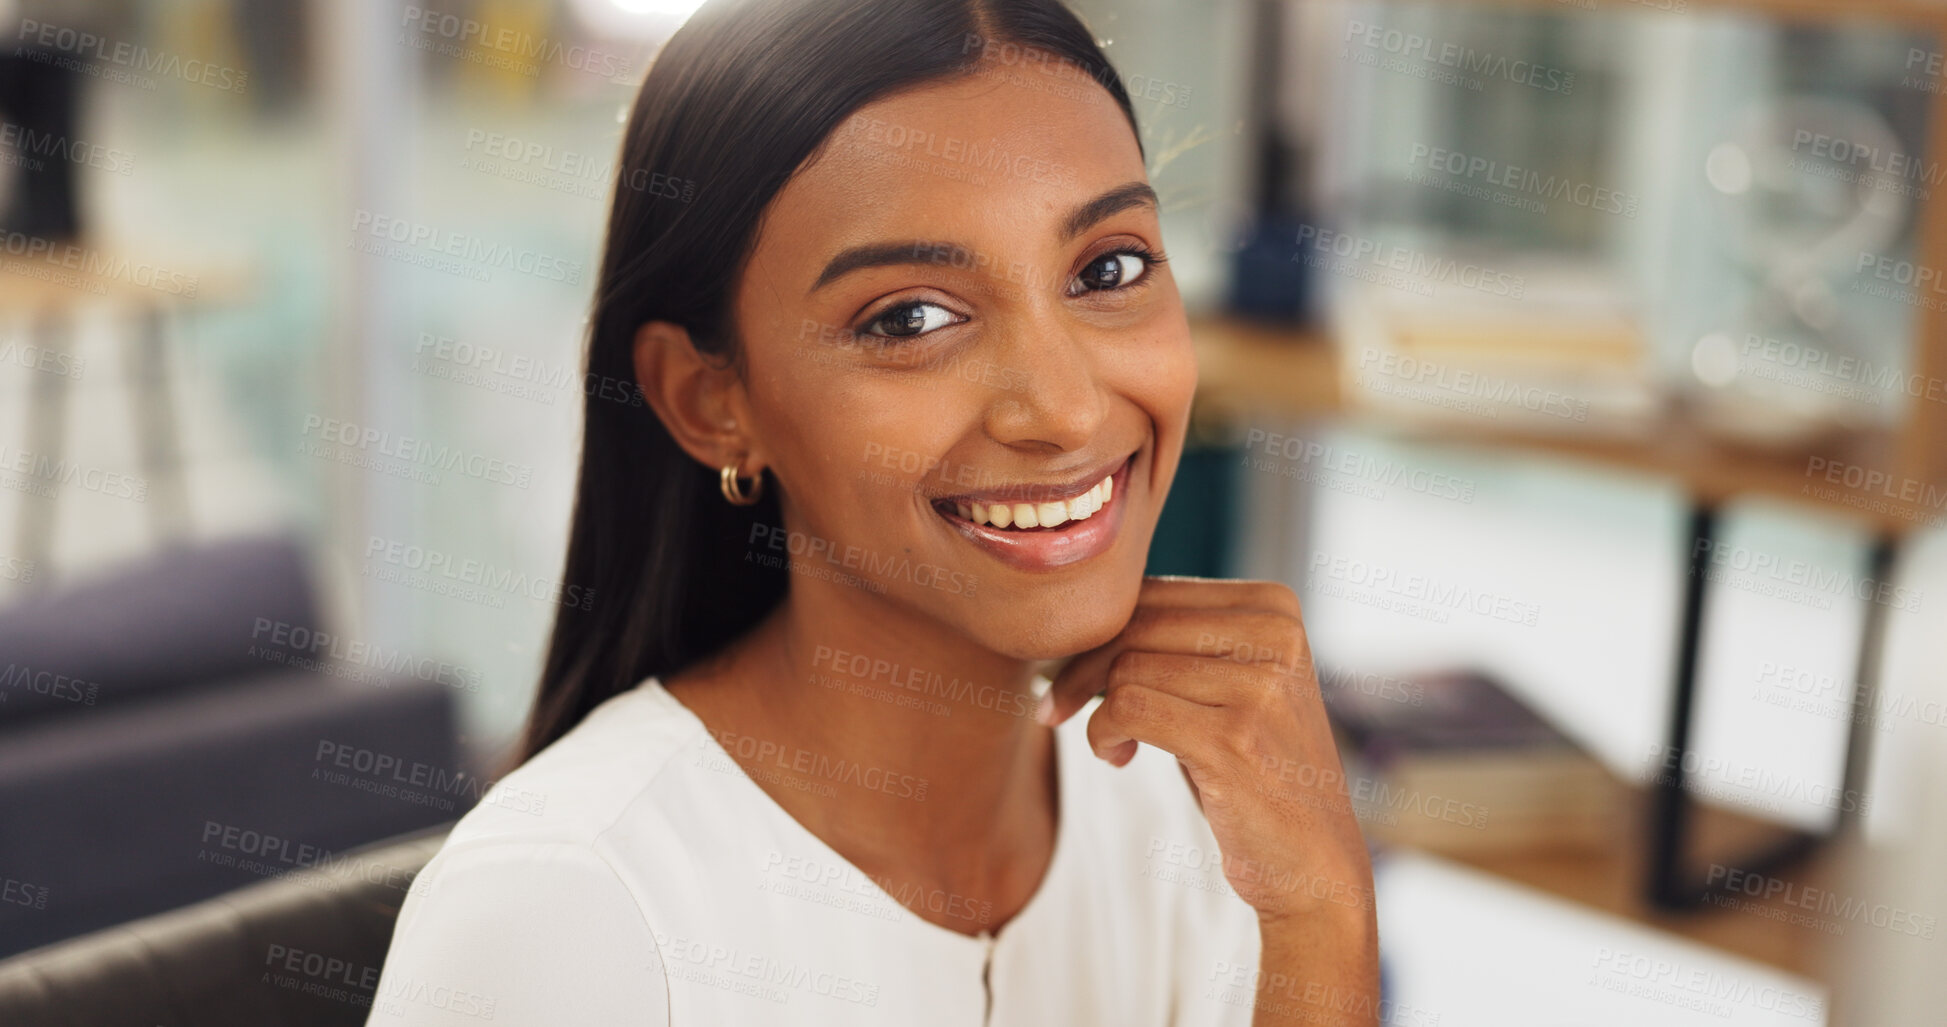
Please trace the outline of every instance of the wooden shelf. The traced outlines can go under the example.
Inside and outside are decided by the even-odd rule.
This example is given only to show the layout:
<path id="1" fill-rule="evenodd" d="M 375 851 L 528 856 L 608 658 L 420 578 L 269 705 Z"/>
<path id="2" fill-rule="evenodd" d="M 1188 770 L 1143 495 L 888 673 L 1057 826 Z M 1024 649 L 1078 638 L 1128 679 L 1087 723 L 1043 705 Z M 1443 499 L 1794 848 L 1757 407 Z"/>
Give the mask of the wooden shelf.
<path id="1" fill-rule="evenodd" d="M 1802 912 L 1780 899 L 1739 895 L 1736 906 L 1706 905 L 1691 913 L 1672 913 L 1649 906 L 1641 895 L 1646 850 L 1637 840 L 1648 830 L 1649 797 L 1639 790 L 1630 790 L 1627 807 L 1617 811 L 1618 843 L 1603 852 L 1545 851 L 1499 854 L 1428 851 L 1595 909 L 1765 963 L 1831 985 L 1835 983 L 1828 962 L 1832 939 L 1817 929 L 1774 918 Z M 1697 851 L 1691 858 L 1704 866 L 1715 860 L 1730 862 L 1760 839 L 1774 838 L 1784 830 L 1773 823 L 1705 804 L 1696 812 Z M 1788 876 L 1803 886 L 1844 890 L 1845 848 L 1821 848 Z"/>
<path id="2" fill-rule="evenodd" d="M 1638 0 L 1625 9 L 1682 17 L 1717 12 L 1751 15 L 1789 21 L 1825 23 L 1875 21 L 1922 27 L 1941 27 L 1947 23 L 1947 12 L 1937 0 Z M 1572 15 L 1610 9 L 1606 3 L 1589 10 L 1564 0 L 1448 0 L 1458 6 L 1507 8 L 1557 12 Z"/>
<path id="3" fill-rule="evenodd" d="M 0 261 L 0 309 L 29 311 L 53 309 L 62 310 L 99 301 L 117 301 L 134 305 L 223 305 L 236 303 L 249 296 L 254 284 L 252 270 L 239 262 L 183 264 L 173 259 L 151 261 L 113 245 L 100 245 L 90 238 L 51 243 L 53 256 L 9 256 Z M 105 275 L 90 267 L 112 271 Z"/>
<path id="4" fill-rule="evenodd" d="M 1621 471 L 1669 479 L 1694 496 L 1714 502 L 1751 495 L 1807 506 L 1867 523 L 1875 530 L 1898 535 L 1932 523 L 1947 523 L 1947 510 L 1865 489 L 1829 483 L 1807 468 L 1856 467 L 1887 473 L 1893 481 L 1904 481 L 1899 437 L 1890 431 L 1858 435 L 1783 454 L 1725 443 L 1681 412 L 1665 415 L 1625 433 L 1569 432 L 1471 419 L 1403 418 L 1380 407 L 1365 409 L 1342 387 L 1343 369 L 1336 346 L 1320 334 L 1215 318 L 1193 321 L 1200 377 L 1199 404 L 1207 414 L 1235 417 L 1259 410 L 1293 417 L 1329 419 L 1404 440 L 1493 450 L 1516 455 L 1559 457 Z M 1947 482 L 1934 482 L 1937 497 L 1947 493 Z M 1812 465 L 1814 457 L 1831 463 Z"/>
<path id="5" fill-rule="evenodd" d="M 1199 404 L 1228 407 L 1267 408 L 1302 417 L 1334 415 L 1341 412 L 1342 396 L 1338 358 L 1327 338 L 1319 334 L 1261 326 L 1245 321 L 1218 318 L 1192 320 L 1192 333 L 1196 343 L 1199 378 Z"/>

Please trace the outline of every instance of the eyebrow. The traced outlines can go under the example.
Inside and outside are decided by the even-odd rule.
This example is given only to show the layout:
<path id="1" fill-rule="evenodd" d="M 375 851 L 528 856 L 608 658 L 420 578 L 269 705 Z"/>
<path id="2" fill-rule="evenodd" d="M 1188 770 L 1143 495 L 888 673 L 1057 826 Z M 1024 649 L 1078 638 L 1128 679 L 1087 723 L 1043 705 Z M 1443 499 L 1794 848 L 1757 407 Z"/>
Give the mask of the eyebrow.
<path id="1" fill-rule="evenodd" d="M 944 265 L 964 270 L 979 267 L 980 261 L 972 250 L 956 242 L 915 241 L 862 244 L 843 250 L 828 262 L 810 289 L 815 292 L 835 280 L 853 272 L 870 268 L 891 266 Z M 1153 209 L 1159 207 L 1158 194 L 1145 182 L 1130 182 L 1112 189 L 1076 208 L 1062 223 L 1061 234 L 1064 241 L 1072 240 L 1095 225 L 1127 209 L 1147 205 Z"/>
<path id="2" fill-rule="evenodd" d="M 1157 194 L 1146 182 L 1132 182 L 1112 189 L 1074 211 L 1063 224 L 1063 241 L 1071 240 L 1096 224 L 1126 209 L 1144 205 L 1156 210 L 1159 206 Z"/>

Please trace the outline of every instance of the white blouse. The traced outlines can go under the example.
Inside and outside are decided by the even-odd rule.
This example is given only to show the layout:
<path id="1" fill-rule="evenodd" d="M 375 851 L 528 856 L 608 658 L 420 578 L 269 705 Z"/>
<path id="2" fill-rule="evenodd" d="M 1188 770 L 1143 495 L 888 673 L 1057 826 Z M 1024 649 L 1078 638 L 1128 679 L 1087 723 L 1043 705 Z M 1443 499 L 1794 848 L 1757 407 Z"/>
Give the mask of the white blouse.
<path id="1" fill-rule="evenodd" d="M 459 822 L 408 892 L 379 983 L 369 1024 L 450 1025 L 899 1025 L 1086 1025 L 1203 1027 L 1249 1024 L 1259 942 L 1255 914 L 1225 882 L 1215 841 L 1172 755 L 1145 744 L 1123 769 L 1092 756 L 1084 730 L 1099 698 L 1055 729 L 1060 803 L 1052 863 L 1029 902 L 997 932 L 961 933 L 924 919 L 893 897 L 901 885 L 873 880 L 801 825 L 752 780 L 726 749 L 755 741 L 715 735 L 652 677 L 602 704 L 568 734 L 511 774 Z M 787 788 L 874 787 L 923 803 L 928 781 L 799 752 L 766 752 L 761 777 Z M 934 892 L 919 901 L 975 928 L 991 913 L 965 897 Z"/>

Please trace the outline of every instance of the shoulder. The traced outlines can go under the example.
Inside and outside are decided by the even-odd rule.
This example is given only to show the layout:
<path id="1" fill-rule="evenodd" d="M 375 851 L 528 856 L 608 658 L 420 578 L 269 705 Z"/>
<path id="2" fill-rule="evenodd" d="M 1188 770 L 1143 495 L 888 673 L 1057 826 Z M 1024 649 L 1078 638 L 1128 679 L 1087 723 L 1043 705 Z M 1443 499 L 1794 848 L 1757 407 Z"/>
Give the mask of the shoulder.
<path id="1" fill-rule="evenodd" d="M 430 1026 L 494 1021 L 667 1024 L 668 984 L 654 937 L 628 888 L 599 854 L 579 844 L 488 840 L 442 851 L 415 882 L 404 904 L 374 997 L 371 1024 Z"/>
<path id="2" fill-rule="evenodd" d="M 606 701 L 558 742 L 487 789 L 414 881 L 401 910 L 374 1002 L 372 1023 L 430 1025 L 494 1019 L 516 1022 L 658 1023 L 667 1003 L 667 981 L 642 902 L 606 853 L 603 836 L 639 798 L 655 789 L 672 759 L 698 740 L 699 728 L 662 707 L 658 693 L 640 687 Z"/>
<path id="3" fill-rule="evenodd" d="M 680 706 L 666 692 L 646 684 L 606 700 L 555 743 L 480 792 L 478 803 L 456 824 L 441 852 L 485 842 L 550 844 L 572 842 L 590 845 L 645 794 L 658 786 L 677 757 L 704 739 L 701 724 L 683 716 Z"/>

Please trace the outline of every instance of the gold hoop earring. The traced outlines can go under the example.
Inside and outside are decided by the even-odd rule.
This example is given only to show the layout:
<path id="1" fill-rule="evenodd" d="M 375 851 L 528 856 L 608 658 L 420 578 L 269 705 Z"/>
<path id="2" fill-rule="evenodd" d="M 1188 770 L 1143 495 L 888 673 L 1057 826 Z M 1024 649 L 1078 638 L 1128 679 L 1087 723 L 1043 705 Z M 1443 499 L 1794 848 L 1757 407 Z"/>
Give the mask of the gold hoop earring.
<path id="1" fill-rule="evenodd" d="M 720 486 L 725 499 L 733 505 L 748 506 L 757 502 L 763 492 L 763 481 L 761 471 L 754 478 L 754 483 L 748 494 L 744 491 L 738 476 L 739 459 L 723 466 L 720 472 Z"/>

